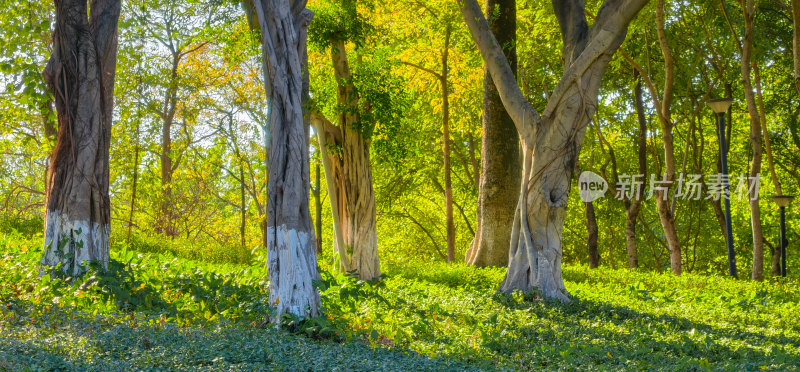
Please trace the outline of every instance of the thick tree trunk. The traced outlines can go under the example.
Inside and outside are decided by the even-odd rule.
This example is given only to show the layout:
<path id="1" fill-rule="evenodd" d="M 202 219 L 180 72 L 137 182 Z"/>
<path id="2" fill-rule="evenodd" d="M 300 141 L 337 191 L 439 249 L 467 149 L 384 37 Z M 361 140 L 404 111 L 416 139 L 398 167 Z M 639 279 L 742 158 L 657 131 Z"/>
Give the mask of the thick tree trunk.
<path id="1" fill-rule="evenodd" d="M 591 202 L 584 203 L 586 208 L 587 242 L 588 251 L 589 267 L 593 269 L 599 266 L 600 257 L 598 251 L 598 227 L 593 203 Z"/>
<path id="2" fill-rule="evenodd" d="M 360 121 L 358 114 L 359 98 L 352 81 L 344 41 L 334 39 L 331 55 L 338 84 L 337 100 L 340 106 L 345 108 L 338 116 L 339 125 L 335 130 L 339 133 L 335 136 L 326 136 L 326 145 L 332 141 L 341 147 L 340 154 L 327 152 L 329 167 L 325 172 L 331 172 L 333 184 L 328 186 L 334 193 L 336 201 L 342 246 L 340 252 L 340 267 L 347 272 L 355 270 L 360 279 L 369 280 L 380 277 L 380 267 L 377 246 L 376 211 L 369 151 L 369 140 L 358 125 Z"/>
<path id="3" fill-rule="evenodd" d="M 54 267 L 60 265 L 61 273 L 71 276 L 82 274 L 85 263 L 96 260 L 106 269 L 109 258 L 110 209 L 109 190 L 109 152 L 117 46 L 117 26 L 120 10 L 120 0 L 94 0 L 89 10 L 86 0 L 56 0 L 56 25 L 53 37 L 53 53 L 43 73 L 44 78 L 55 98 L 58 117 L 58 139 L 51 157 L 45 228 L 44 253 L 41 274 L 46 273 L 45 266 Z"/>
<path id="4" fill-rule="evenodd" d="M 753 24 L 756 8 L 754 0 L 744 0 L 743 5 L 745 27 L 742 47 L 741 64 L 742 82 L 750 119 L 750 141 L 752 149 L 752 156 L 749 174 L 751 178 L 760 176 L 762 154 L 761 121 L 751 80 L 751 63 L 750 59 L 753 51 Z M 758 189 L 752 188 L 748 198 L 751 212 L 751 221 L 753 244 L 753 255 L 752 280 L 763 280 L 763 235 L 760 215 L 759 198 L 757 194 Z"/>
<path id="5" fill-rule="evenodd" d="M 309 189 L 310 185 L 308 143 L 308 134 L 305 123 L 303 102 L 304 78 L 308 74 L 306 48 L 307 28 L 313 14 L 305 8 L 305 0 L 290 2 L 278 0 L 255 0 L 252 4 L 261 30 L 266 89 L 269 102 L 269 167 L 267 214 L 267 240 L 269 287 L 269 303 L 276 308 L 278 317 L 272 321 L 279 321 L 281 314 L 287 313 L 302 317 L 316 317 L 320 311 L 320 296 L 312 281 L 319 279 L 314 244 L 314 235 L 309 208 Z"/>
<path id="6" fill-rule="evenodd" d="M 458 0 L 461 11 L 501 97 L 504 106 L 513 120 L 522 140 L 523 155 L 523 169 L 520 195 L 511 235 L 508 270 L 500 289 L 505 292 L 516 290 L 529 291 L 537 288 L 545 297 L 565 301 L 569 300 L 561 274 L 561 241 L 571 180 L 587 126 L 596 109 L 598 93 L 603 74 L 613 54 L 624 40 L 630 22 L 647 1 L 643 0 L 608 0 L 601 8 L 592 28 L 587 27 L 583 3 L 578 0 L 553 3 L 560 24 L 563 41 L 564 75 L 548 100 L 547 106 L 541 116 L 529 103 L 516 83 L 514 74 L 475 0 Z"/>
<path id="7" fill-rule="evenodd" d="M 484 82 L 481 159 L 479 187 L 476 236 L 466 254 L 466 263 L 480 267 L 491 266 L 506 266 L 508 262 L 508 251 L 515 206 L 519 197 L 519 188 L 521 172 L 519 150 L 519 136 L 510 117 L 506 111 L 489 71 L 485 69 Z M 516 0 L 486 0 L 489 27 L 500 45 L 513 73 L 517 71 L 516 42 Z"/>

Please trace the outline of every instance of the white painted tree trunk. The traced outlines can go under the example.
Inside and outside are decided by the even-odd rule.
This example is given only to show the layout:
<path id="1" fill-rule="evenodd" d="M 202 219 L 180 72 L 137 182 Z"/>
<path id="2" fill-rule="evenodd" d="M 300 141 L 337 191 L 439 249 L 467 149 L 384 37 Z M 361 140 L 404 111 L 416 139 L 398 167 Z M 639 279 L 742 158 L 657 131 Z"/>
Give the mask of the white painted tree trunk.
<path id="1" fill-rule="evenodd" d="M 43 73 L 44 78 L 55 98 L 59 125 L 57 142 L 51 157 L 44 248 L 40 274 L 44 274 L 59 265 L 61 273 L 70 276 L 80 275 L 90 261 L 97 261 L 106 269 L 109 258 L 109 151 L 117 45 L 117 25 L 120 9 L 120 0 L 93 0 L 90 12 L 86 0 L 56 1 L 56 24 L 53 41 L 53 53 Z"/>
<path id="2" fill-rule="evenodd" d="M 269 168 L 267 215 L 267 241 L 269 288 L 269 302 L 276 308 L 277 317 L 272 321 L 279 322 L 283 314 L 291 314 L 301 318 L 318 316 L 320 312 L 320 296 L 312 282 L 320 277 L 317 268 L 313 229 L 309 208 L 310 179 L 308 141 L 303 105 L 304 77 L 308 74 L 306 49 L 307 27 L 314 14 L 305 8 L 305 1 L 290 2 L 279 0 L 254 0 L 252 7 L 257 17 L 261 32 L 265 74 L 265 86 L 270 107 L 269 120 Z"/>

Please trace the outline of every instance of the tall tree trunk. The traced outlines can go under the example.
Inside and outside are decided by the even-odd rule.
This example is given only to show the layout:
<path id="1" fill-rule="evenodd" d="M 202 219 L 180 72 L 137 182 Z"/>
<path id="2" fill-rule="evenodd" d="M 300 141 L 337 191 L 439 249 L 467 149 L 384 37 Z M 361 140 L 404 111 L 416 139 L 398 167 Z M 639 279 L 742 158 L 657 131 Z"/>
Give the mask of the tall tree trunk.
<path id="1" fill-rule="evenodd" d="M 508 251 L 515 206 L 519 197 L 519 188 L 521 176 L 519 137 L 512 120 L 504 106 L 488 68 L 485 68 L 484 82 L 481 158 L 481 166 L 479 186 L 476 235 L 466 254 L 466 263 L 480 267 L 491 266 L 504 266 L 508 264 Z M 489 27 L 500 46 L 514 76 L 517 70 L 516 41 L 516 0 L 485 0 Z"/>
<path id="2" fill-rule="evenodd" d="M 62 274 L 74 276 L 83 272 L 83 266 L 89 261 L 97 261 L 106 269 L 109 258 L 110 209 L 109 190 L 109 153 L 117 47 L 117 25 L 121 6 L 119 0 L 94 0 L 90 10 L 85 0 L 56 0 L 56 23 L 53 38 L 53 53 L 43 73 L 44 78 L 55 98 L 58 117 L 58 139 L 51 157 L 45 228 L 44 251 L 41 274 L 46 273 L 45 266 L 54 267 L 61 264 Z"/>
<path id="3" fill-rule="evenodd" d="M 269 166 L 267 216 L 267 240 L 269 287 L 269 303 L 276 308 L 278 316 L 272 321 L 279 321 L 282 314 L 287 313 L 302 317 L 314 317 L 320 313 L 320 296 L 312 281 L 319 279 L 308 198 L 310 185 L 308 143 L 308 133 L 304 118 L 303 95 L 305 88 L 304 76 L 308 74 L 306 47 L 307 27 L 314 14 L 305 8 L 305 1 L 255 0 L 251 5 L 260 26 L 262 41 L 266 93 L 269 101 Z"/>
<path id="4" fill-rule="evenodd" d="M 246 246 L 246 217 L 247 207 L 245 190 L 245 186 L 244 169 L 243 161 L 240 157 L 240 189 L 241 211 L 240 230 L 241 244 L 242 248 Z"/>
<path id="5" fill-rule="evenodd" d="M 586 208 L 587 242 L 589 263 L 589 267 L 593 269 L 599 266 L 600 257 L 598 251 L 598 227 L 593 203 L 591 202 L 584 203 Z"/>
<path id="6" fill-rule="evenodd" d="M 636 220 L 641 208 L 642 200 L 644 193 L 644 183 L 642 182 L 635 197 L 629 203 L 626 209 L 626 245 L 629 268 L 639 268 L 638 253 L 636 238 Z M 637 71 L 635 75 L 637 82 L 634 92 L 635 105 L 639 127 L 637 139 L 638 169 L 638 173 L 644 178 L 647 173 L 646 155 L 647 149 L 647 121 L 645 115 L 642 94 L 641 78 Z"/>
<path id="7" fill-rule="evenodd" d="M 440 80 L 443 100 L 442 105 L 443 114 L 442 121 L 443 141 L 444 185 L 446 208 L 447 246 L 447 250 L 448 262 L 453 262 L 455 257 L 455 231 L 453 219 L 453 204 L 451 174 L 450 159 L 450 146 L 449 121 L 449 93 L 448 70 L 448 59 L 451 30 L 449 23 L 446 32 L 446 38 L 445 45 L 442 52 L 442 70 L 440 76 Z"/>
<path id="8" fill-rule="evenodd" d="M 793 58 L 795 85 L 798 95 L 800 95 L 800 0 L 791 0 L 792 9 L 793 31 Z"/>
<path id="9" fill-rule="evenodd" d="M 587 126 L 596 109 L 598 93 L 603 74 L 613 54 L 624 40 L 628 25 L 648 0 L 609 0 L 601 7 L 593 26 L 588 28 L 582 1 L 576 0 L 552 3 L 560 25 L 563 42 L 564 75 L 550 96 L 542 116 L 530 105 L 515 80 L 514 74 L 475 0 L 458 0 L 461 11 L 501 97 L 503 103 L 522 139 L 523 157 L 523 169 L 520 195 L 512 228 L 508 270 L 499 290 L 507 292 L 514 290 L 530 291 L 536 287 L 545 297 L 569 301 L 561 273 L 562 246 L 561 241 L 571 180 Z"/>
<path id="10" fill-rule="evenodd" d="M 760 73 L 756 63 L 752 63 L 753 68 L 758 105 L 760 117 L 761 130 L 763 134 L 764 144 L 768 161 L 769 172 L 774 186 L 778 195 L 783 195 L 782 190 L 781 183 L 777 176 L 774 165 L 774 159 L 771 146 L 770 136 L 766 121 L 766 114 L 764 106 L 761 85 Z M 781 274 L 780 269 L 780 245 L 768 245 L 772 256 L 771 265 L 771 272 L 773 276 L 778 276 Z M 763 243 L 767 243 L 766 238 Z"/>
<path id="11" fill-rule="evenodd" d="M 665 0 L 659 0 L 656 7 L 657 31 L 660 46 L 664 60 L 664 68 L 665 76 L 663 96 L 659 106 L 660 113 L 659 117 L 662 125 L 662 134 L 665 157 L 665 169 L 662 181 L 666 182 L 661 189 L 655 191 L 655 196 L 659 217 L 667 242 L 670 253 L 670 263 L 672 272 L 677 275 L 682 273 L 681 248 L 675 225 L 674 212 L 671 208 L 668 199 L 669 190 L 675 179 L 675 161 L 674 152 L 673 123 L 671 117 L 671 104 L 674 79 L 674 65 L 672 53 L 668 43 L 665 27 Z"/>
<path id="12" fill-rule="evenodd" d="M 173 223 L 172 178 L 173 166 L 171 150 L 172 146 L 171 130 L 176 110 L 177 102 L 178 75 L 177 71 L 180 60 L 180 53 L 173 51 L 172 63 L 169 86 L 165 94 L 162 115 L 163 122 L 162 129 L 162 138 L 160 159 L 161 171 L 161 210 L 158 229 L 166 235 L 172 237 L 177 236 Z"/>
<path id="13" fill-rule="evenodd" d="M 321 182 L 320 162 L 315 162 L 315 186 L 312 190 L 315 206 L 315 216 L 314 223 L 315 221 L 316 238 L 316 250 L 317 254 L 322 254 L 322 215 L 321 194 L 320 196 L 321 187 L 320 180 Z"/>
<path id="14" fill-rule="evenodd" d="M 745 26 L 742 47 L 741 64 L 742 82 L 750 119 L 750 141 L 752 149 L 752 156 L 749 174 L 751 178 L 760 176 L 762 156 L 761 121 L 751 80 L 751 57 L 753 49 L 754 29 L 753 23 L 756 9 L 754 0 L 742 0 Z M 751 221 L 753 244 L 753 255 L 752 280 L 763 280 L 763 235 L 760 215 L 759 198 L 757 194 L 758 190 L 752 188 L 748 198 L 751 212 Z"/>
<path id="15" fill-rule="evenodd" d="M 139 156 L 140 150 L 139 141 L 140 123 L 141 122 L 137 121 L 135 131 L 135 149 L 133 169 L 132 182 L 132 192 L 131 196 L 129 217 L 126 241 L 128 243 L 130 243 L 131 232 L 133 223 L 133 217 L 135 209 L 138 179 Z"/>

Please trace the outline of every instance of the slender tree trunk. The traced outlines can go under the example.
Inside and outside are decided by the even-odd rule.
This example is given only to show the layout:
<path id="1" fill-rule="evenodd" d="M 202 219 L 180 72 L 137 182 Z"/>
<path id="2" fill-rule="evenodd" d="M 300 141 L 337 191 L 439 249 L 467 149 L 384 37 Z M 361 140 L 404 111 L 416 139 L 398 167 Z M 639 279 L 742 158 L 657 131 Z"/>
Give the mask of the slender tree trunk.
<path id="1" fill-rule="evenodd" d="M 749 174 L 751 178 L 760 176 L 762 154 L 761 121 L 751 80 L 751 57 L 753 48 L 754 28 L 753 24 L 756 8 L 754 0 L 742 0 L 745 24 L 741 62 L 742 83 L 750 118 L 750 141 L 752 149 L 752 157 Z M 749 195 L 749 202 L 751 213 L 751 221 L 753 244 L 753 265 L 751 278 L 758 281 L 763 280 L 763 236 L 760 213 L 758 190 L 751 188 Z"/>
<path id="2" fill-rule="evenodd" d="M 119 0 L 94 0 L 90 10 L 85 0 L 56 0 L 56 19 L 53 37 L 53 53 L 43 73 L 44 78 L 55 98 L 58 117 L 58 138 L 51 157 L 45 228 L 44 252 L 40 274 L 48 272 L 45 266 L 54 267 L 60 264 L 62 273 L 69 276 L 80 275 L 88 261 L 97 261 L 106 269 L 109 258 L 110 209 L 109 190 L 109 153 L 117 47 L 117 24 L 121 6 Z"/>
<path id="3" fill-rule="evenodd" d="M 508 252 L 514 216 L 514 209 L 519 197 L 519 188 L 521 175 L 519 137 L 512 120 L 505 108 L 489 71 L 485 69 L 484 82 L 481 158 L 476 235 L 466 254 L 466 263 L 480 267 L 508 265 Z M 516 39 L 516 0 L 487 0 L 486 5 L 489 28 L 502 48 L 513 74 L 517 72 Z"/>
<path id="4" fill-rule="evenodd" d="M 722 210 L 722 198 L 715 200 L 713 197 L 710 201 L 712 205 L 717 221 L 721 228 L 722 236 L 727 238 L 727 228 L 725 220 L 725 216 Z M 722 174 L 721 156 L 718 150 L 716 158 L 716 174 Z M 713 125 L 717 134 L 719 140 L 724 134 L 719 133 L 718 125 Z M 708 189 L 705 182 L 705 179 L 700 179 L 704 190 Z M 718 119 L 714 114 L 714 124 Z M 730 127 L 731 125 L 727 126 Z"/>
<path id="5" fill-rule="evenodd" d="M 447 250 L 448 262 L 453 262 L 455 258 L 455 231 L 453 217 L 453 204 L 451 174 L 450 157 L 449 111 L 448 59 L 451 30 L 448 24 L 446 32 L 446 38 L 445 45 L 442 52 L 442 70 L 440 76 L 443 104 L 442 108 L 443 112 L 442 125 L 443 136 L 444 180 L 445 184 L 444 186 L 446 206 Z"/>
<path id="6" fill-rule="evenodd" d="M 267 240 L 269 287 L 269 303 L 276 308 L 277 317 L 272 320 L 278 323 L 282 314 L 287 313 L 302 317 L 314 317 L 320 313 L 320 296 L 312 281 L 319 279 L 314 244 L 314 235 L 309 208 L 309 172 L 308 133 L 304 118 L 303 95 L 305 88 L 304 78 L 308 73 L 306 48 L 307 28 L 313 14 L 305 8 L 305 1 L 290 2 L 277 0 L 255 0 L 251 4 L 261 30 L 266 91 L 269 102 L 269 166 L 267 216 Z"/>
<path id="7" fill-rule="evenodd" d="M 793 53 L 795 86 L 799 96 L 800 94 L 800 0 L 791 0 L 792 9 L 793 31 Z"/>
<path id="8" fill-rule="evenodd" d="M 126 241 L 128 243 L 130 243 L 131 232 L 133 224 L 133 217 L 135 209 L 136 198 L 138 179 L 139 153 L 140 153 L 139 138 L 140 127 L 140 123 L 141 122 L 137 121 L 135 131 L 135 149 L 133 169 L 132 184 L 132 191 L 130 204 L 130 208 Z"/>
<path id="9" fill-rule="evenodd" d="M 662 125 L 662 134 L 665 157 L 665 170 L 662 180 L 666 182 L 661 190 L 656 190 L 655 195 L 659 217 L 670 252 L 670 263 L 672 271 L 675 275 L 680 275 L 682 271 L 681 248 L 675 225 L 674 212 L 671 208 L 668 197 L 669 191 L 675 179 L 675 168 L 673 126 L 671 115 L 671 104 L 674 79 L 674 63 L 665 28 L 665 0 L 659 0 L 656 7 L 657 31 L 660 46 L 664 60 L 665 81 L 663 95 L 660 108 L 661 113 L 659 117 Z"/>
<path id="10" fill-rule="evenodd" d="M 244 247 L 246 246 L 246 217 L 247 207 L 245 189 L 244 167 L 242 163 L 242 159 L 240 158 L 240 187 L 241 209 L 240 234 L 241 240 L 241 246 Z"/>
<path id="11" fill-rule="evenodd" d="M 472 174 L 473 184 L 475 188 L 478 188 L 480 181 L 480 165 L 476 156 L 475 141 L 473 133 L 471 131 L 468 135 L 468 140 L 470 160 L 471 165 L 472 169 Z"/>
<path id="12" fill-rule="evenodd" d="M 316 250 L 317 254 L 322 254 L 322 215 L 321 194 L 320 196 L 321 186 L 320 182 L 321 180 L 320 163 L 316 161 L 315 168 L 315 186 L 312 191 L 314 197 L 315 207 L 315 228 L 317 236 L 316 243 Z"/>
<path id="13" fill-rule="evenodd" d="M 777 176 L 774 165 L 774 160 L 771 145 L 770 136 L 766 121 L 766 114 L 764 106 L 761 85 L 759 70 L 756 63 L 752 63 L 753 69 L 758 103 L 760 123 L 764 141 L 764 147 L 766 151 L 770 175 L 777 194 L 782 195 L 782 190 L 781 183 Z M 777 246 L 768 244 L 772 257 L 771 264 L 771 272 L 773 276 L 778 276 L 781 274 L 780 269 L 780 245 Z M 763 243 L 768 243 L 765 238 Z"/>
<path id="14" fill-rule="evenodd" d="M 172 146 L 171 129 L 176 111 L 177 101 L 178 74 L 177 71 L 180 59 L 180 55 L 173 51 L 173 58 L 169 85 L 165 95 L 163 111 L 162 140 L 162 145 L 160 157 L 161 165 L 161 212 L 159 220 L 159 230 L 168 236 L 173 237 L 177 235 L 173 224 L 172 177 L 173 167 L 171 150 Z"/>
<path id="15" fill-rule="evenodd" d="M 523 156 L 523 168 L 520 197 L 517 206 L 511 236 L 508 270 L 499 290 L 506 292 L 515 290 L 529 291 L 535 288 L 547 298 L 569 301 L 561 273 L 562 246 L 561 241 L 571 180 L 587 126 L 597 107 L 597 95 L 604 72 L 612 56 L 624 40 L 630 22 L 648 0 L 609 0 L 601 7 L 592 28 L 588 28 L 583 3 L 579 0 L 554 2 L 555 12 L 560 25 L 563 42 L 564 75 L 550 96 L 542 116 L 530 105 L 515 80 L 514 73 L 475 0 L 459 0 L 458 4 L 503 102 L 522 140 Z"/>
<path id="16" fill-rule="evenodd" d="M 585 202 L 586 212 L 587 240 L 589 267 L 593 269 L 599 266 L 600 257 L 598 251 L 598 228 L 593 202 Z"/>
<path id="17" fill-rule="evenodd" d="M 636 197 L 632 199 L 626 209 L 626 246 L 629 268 L 639 268 L 638 253 L 636 238 L 636 220 L 641 208 L 642 200 L 644 193 L 644 182 L 639 187 Z M 634 92 L 635 105 L 637 113 L 637 117 L 639 128 L 637 139 L 638 163 L 638 173 L 643 177 L 642 182 L 647 173 L 646 155 L 647 149 L 647 121 L 645 115 L 642 94 L 641 78 L 637 71 L 635 75 L 637 80 Z"/>
<path id="18" fill-rule="evenodd" d="M 755 84 L 757 101 L 758 105 L 760 124 L 760 129 L 762 133 L 764 147 L 767 157 L 769 170 L 771 179 L 778 195 L 782 195 L 782 189 L 780 181 L 778 178 L 775 170 L 774 161 L 771 145 L 770 137 L 767 125 L 766 114 L 763 99 L 761 86 L 760 73 L 757 64 L 753 63 L 754 80 Z"/>

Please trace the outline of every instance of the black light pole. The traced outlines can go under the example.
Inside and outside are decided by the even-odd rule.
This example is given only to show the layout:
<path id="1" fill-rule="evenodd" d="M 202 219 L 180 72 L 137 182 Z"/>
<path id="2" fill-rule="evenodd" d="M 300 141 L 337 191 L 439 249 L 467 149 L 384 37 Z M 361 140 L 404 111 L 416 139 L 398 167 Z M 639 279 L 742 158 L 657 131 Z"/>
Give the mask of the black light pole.
<path id="1" fill-rule="evenodd" d="M 733 239 L 731 218 L 730 205 L 729 176 L 727 162 L 727 156 L 728 148 L 725 138 L 725 114 L 732 104 L 732 98 L 711 99 L 707 103 L 718 117 L 718 134 L 723 178 L 725 213 L 726 225 L 726 237 L 728 253 L 728 263 L 730 276 L 737 278 L 736 268 L 735 253 L 733 245 Z"/>
<path id="2" fill-rule="evenodd" d="M 780 209 L 780 243 L 781 265 L 781 276 L 785 278 L 787 274 L 786 267 L 786 246 L 788 242 L 786 238 L 785 225 L 785 210 L 786 208 L 794 198 L 793 196 L 781 195 L 776 195 L 778 196 L 773 196 L 773 200 L 779 205 Z"/>

